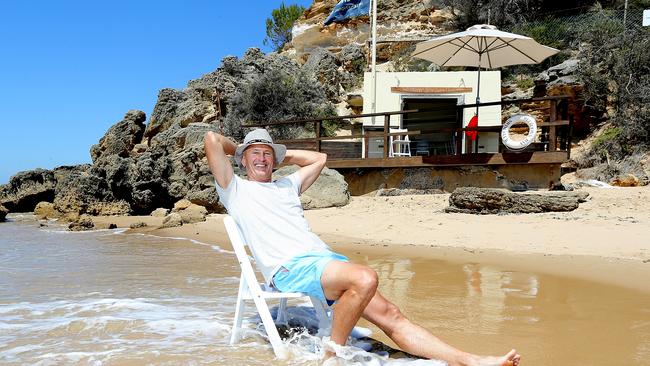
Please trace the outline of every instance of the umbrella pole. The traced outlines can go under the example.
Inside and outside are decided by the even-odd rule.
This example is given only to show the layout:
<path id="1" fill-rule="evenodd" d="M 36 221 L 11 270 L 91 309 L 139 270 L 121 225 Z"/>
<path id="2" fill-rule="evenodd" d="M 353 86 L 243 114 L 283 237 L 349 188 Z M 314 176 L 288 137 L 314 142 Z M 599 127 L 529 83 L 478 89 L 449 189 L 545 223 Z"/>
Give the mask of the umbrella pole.
<path id="1" fill-rule="evenodd" d="M 480 93 L 480 83 L 481 63 L 481 59 L 482 53 L 479 53 L 478 75 L 477 87 L 476 104 L 476 110 L 477 122 L 478 120 L 479 115 Z M 478 153 L 478 149 L 479 137 L 478 131 L 476 131 L 476 138 L 474 142 L 475 143 L 474 148 L 474 153 Z"/>

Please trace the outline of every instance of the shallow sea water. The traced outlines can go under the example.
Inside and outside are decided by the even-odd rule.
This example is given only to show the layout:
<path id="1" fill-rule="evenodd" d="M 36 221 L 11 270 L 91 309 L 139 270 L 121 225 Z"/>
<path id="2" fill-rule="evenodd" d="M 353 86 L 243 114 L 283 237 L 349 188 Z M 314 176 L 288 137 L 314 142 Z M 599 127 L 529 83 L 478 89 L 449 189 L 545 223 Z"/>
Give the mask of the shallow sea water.
<path id="1" fill-rule="evenodd" d="M 12 222 L 0 224 L 0 365 L 266 365 L 270 364 L 317 365 L 323 345 L 319 340 L 306 336 L 299 337 L 291 347 L 292 358 L 278 362 L 251 317 L 245 339 L 235 347 L 227 345 L 237 291 L 239 270 L 227 242 L 219 247 L 186 240 L 124 234 L 119 230 L 87 232 L 67 232 L 53 222 L 42 228 L 31 216 L 12 216 Z M 473 263 L 455 263 L 419 258 L 370 257 L 353 252 L 345 254 L 355 261 L 368 264 L 379 272 L 381 292 L 398 304 L 406 315 L 447 341 L 463 349 L 482 354 L 503 353 L 516 346 L 527 365 L 650 365 L 650 294 L 590 282 L 533 273 L 525 273 Z M 343 364 L 366 365 L 434 364 L 412 359 L 397 360 L 368 354 L 354 347 L 342 350 L 348 359 Z M 373 337 L 391 344 L 375 329 Z"/>

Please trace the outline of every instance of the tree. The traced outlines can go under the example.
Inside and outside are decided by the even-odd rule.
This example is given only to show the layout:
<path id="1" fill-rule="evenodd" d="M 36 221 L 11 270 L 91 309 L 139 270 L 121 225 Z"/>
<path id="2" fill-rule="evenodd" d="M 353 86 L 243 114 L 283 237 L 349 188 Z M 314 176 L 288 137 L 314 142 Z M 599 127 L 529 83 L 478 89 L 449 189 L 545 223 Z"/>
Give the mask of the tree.
<path id="1" fill-rule="evenodd" d="M 285 44 L 291 41 L 291 30 L 296 20 L 304 13 L 305 9 L 303 6 L 293 4 L 285 7 L 284 1 L 280 7 L 272 11 L 272 18 L 266 18 L 266 33 L 267 37 L 264 41 L 264 45 L 272 44 L 276 51 L 281 50 Z"/>

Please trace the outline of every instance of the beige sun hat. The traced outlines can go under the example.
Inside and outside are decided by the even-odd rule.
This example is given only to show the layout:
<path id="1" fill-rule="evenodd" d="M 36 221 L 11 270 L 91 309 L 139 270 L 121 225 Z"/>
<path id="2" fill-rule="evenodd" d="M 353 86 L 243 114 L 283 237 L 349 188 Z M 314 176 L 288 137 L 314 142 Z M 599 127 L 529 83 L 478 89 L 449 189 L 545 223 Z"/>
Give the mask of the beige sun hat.
<path id="1" fill-rule="evenodd" d="M 244 150 L 251 145 L 260 144 L 270 146 L 274 151 L 274 155 L 275 165 L 280 164 L 284 159 L 287 150 L 285 145 L 272 143 L 274 142 L 266 129 L 255 129 L 247 134 L 244 139 L 244 142 L 237 147 L 234 156 L 236 164 L 242 169 L 245 169 L 241 163 Z"/>

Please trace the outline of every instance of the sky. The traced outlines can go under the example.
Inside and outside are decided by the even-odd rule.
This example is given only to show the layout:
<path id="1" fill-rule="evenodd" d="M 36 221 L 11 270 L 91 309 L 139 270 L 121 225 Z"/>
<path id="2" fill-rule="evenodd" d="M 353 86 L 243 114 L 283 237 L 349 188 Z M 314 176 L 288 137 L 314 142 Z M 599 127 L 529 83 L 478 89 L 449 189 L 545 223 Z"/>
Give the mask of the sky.
<path id="1" fill-rule="evenodd" d="M 45 1 L 3 0 L 0 4 L 0 184 L 5 184 L 16 172 L 38 168 L 52 169 L 58 166 L 91 163 L 89 148 L 98 142 L 108 129 L 123 118 L 128 109 L 144 110 L 148 119 L 155 104 L 159 90 L 163 88 L 184 88 L 188 82 L 216 69 L 225 55 L 240 56 L 250 47 L 258 47 L 269 53 L 272 47 L 263 45 L 265 34 L 265 21 L 283 0 L 226 1 L 222 0 L 148 1 L 144 0 L 76 1 Z M 312 0 L 286 0 L 285 4 L 311 5 Z"/>

